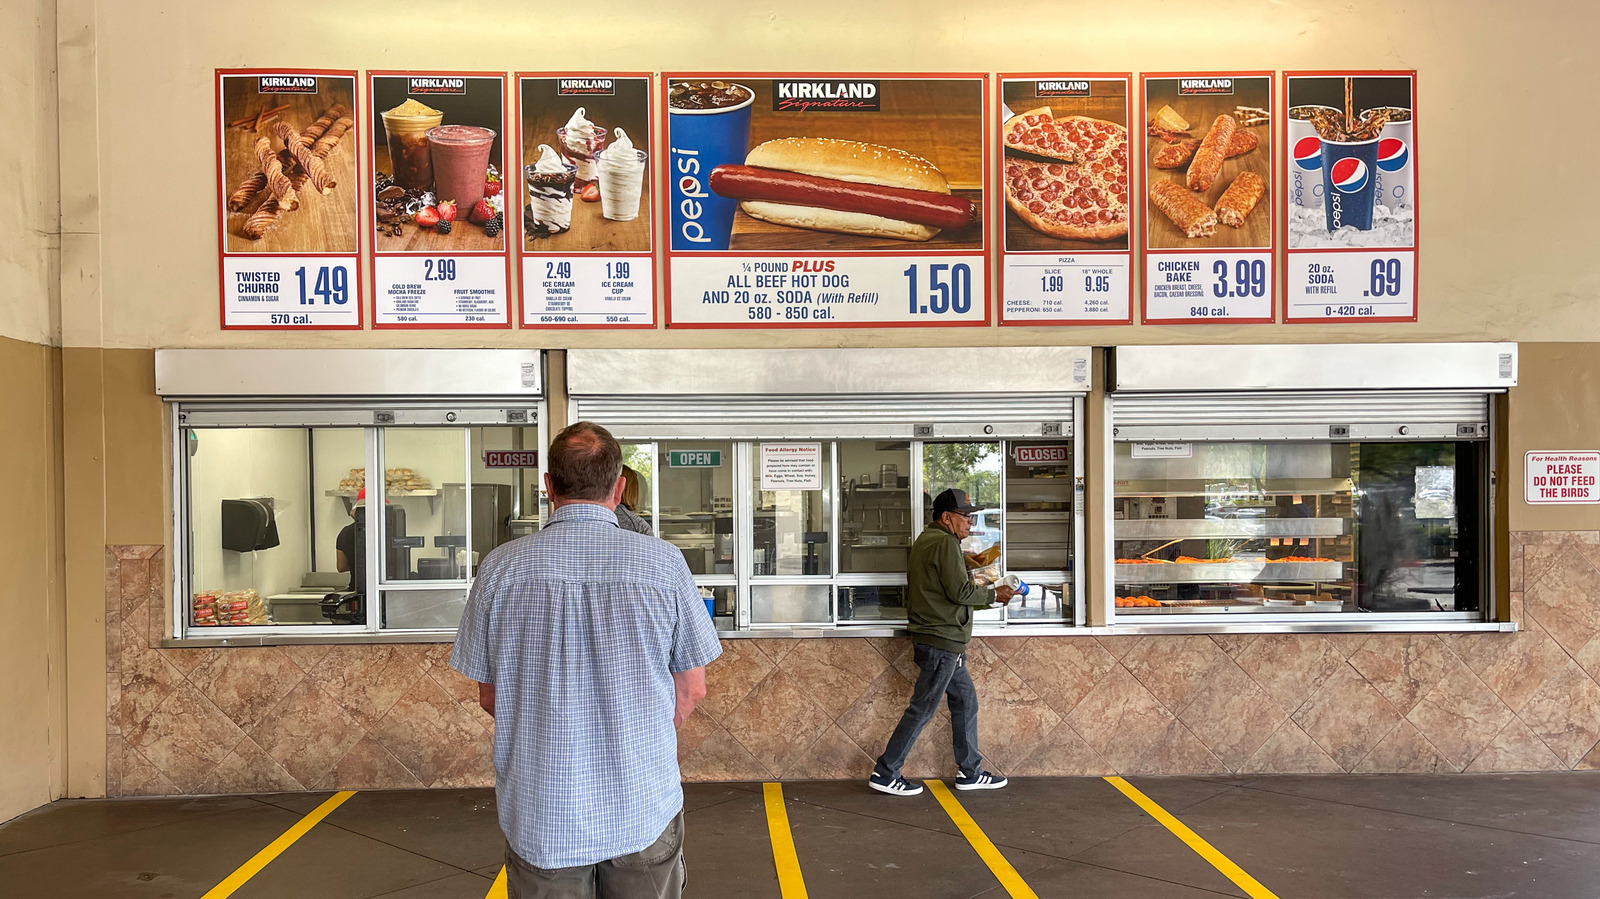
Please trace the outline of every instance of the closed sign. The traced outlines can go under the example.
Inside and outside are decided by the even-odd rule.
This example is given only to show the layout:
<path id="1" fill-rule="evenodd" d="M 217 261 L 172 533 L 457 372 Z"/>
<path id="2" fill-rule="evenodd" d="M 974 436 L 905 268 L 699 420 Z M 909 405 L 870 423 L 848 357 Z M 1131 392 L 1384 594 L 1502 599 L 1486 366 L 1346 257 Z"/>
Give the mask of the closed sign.
<path id="1" fill-rule="evenodd" d="M 1018 446 L 1015 451 L 1015 457 L 1018 464 L 1023 465 L 1051 465 L 1066 464 L 1070 462 L 1070 453 L 1071 447 L 1066 445 L 1051 445 L 1047 446 Z"/>

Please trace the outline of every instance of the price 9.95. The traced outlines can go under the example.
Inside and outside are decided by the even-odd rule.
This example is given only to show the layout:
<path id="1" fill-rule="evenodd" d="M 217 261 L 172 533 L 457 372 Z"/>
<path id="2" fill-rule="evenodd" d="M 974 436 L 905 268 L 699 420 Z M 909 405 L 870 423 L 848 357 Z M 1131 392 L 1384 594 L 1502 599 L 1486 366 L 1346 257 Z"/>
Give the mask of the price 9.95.
<path id="1" fill-rule="evenodd" d="M 300 305 L 316 305 L 316 299 L 320 298 L 323 305 L 345 305 L 349 300 L 349 284 L 348 269 L 344 266 L 323 266 L 318 268 L 312 279 L 308 282 L 307 267 L 301 266 L 295 272 L 298 283 Z"/>

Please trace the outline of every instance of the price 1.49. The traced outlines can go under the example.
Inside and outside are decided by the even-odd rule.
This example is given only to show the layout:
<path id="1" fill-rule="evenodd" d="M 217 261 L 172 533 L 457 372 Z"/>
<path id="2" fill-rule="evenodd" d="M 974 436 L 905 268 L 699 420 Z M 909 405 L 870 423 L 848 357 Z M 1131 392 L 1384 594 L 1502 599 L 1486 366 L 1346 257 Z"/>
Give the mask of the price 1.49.
<path id="1" fill-rule="evenodd" d="M 918 292 L 918 266 L 913 264 L 903 272 L 908 281 L 909 309 L 910 314 L 945 314 L 951 312 L 962 316 L 970 311 L 972 303 L 970 265 L 963 263 L 950 264 L 935 263 L 927 265 L 929 288 L 925 295 Z"/>
<path id="2" fill-rule="evenodd" d="M 308 284 L 307 268 L 301 265 L 295 272 L 298 282 L 300 305 L 316 305 L 316 297 L 321 299 L 323 305 L 345 305 L 349 300 L 349 284 L 348 271 L 345 266 L 323 266 L 318 268 L 309 291 Z"/>
<path id="3" fill-rule="evenodd" d="M 1212 293 L 1216 298 L 1238 297 L 1261 297 L 1265 295 L 1267 284 L 1265 259 L 1239 259 L 1233 267 L 1233 278 L 1229 278 L 1229 266 L 1227 261 L 1219 259 L 1213 264 L 1213 272 L 1218 278 L 1212 286 Z"/>

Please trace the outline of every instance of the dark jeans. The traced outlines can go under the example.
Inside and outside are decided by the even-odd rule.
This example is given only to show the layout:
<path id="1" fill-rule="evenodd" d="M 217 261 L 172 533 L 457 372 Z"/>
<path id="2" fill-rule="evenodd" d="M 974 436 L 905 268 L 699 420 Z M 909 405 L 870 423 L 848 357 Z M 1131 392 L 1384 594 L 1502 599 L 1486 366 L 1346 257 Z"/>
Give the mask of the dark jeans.
<path id="1" fill-rule="evenodd" d="M 911 700 L 881 756 L 876 760 L 875 773 L 887 777 L 898 776 L 919 734 L 936 713 L 941 697 L 947 698 L 951 718 L 953 747 L 956 763 L 963 772 L 979 771 L 982 759 L 977 747 L 977 725 L 978 699 L 966 665 L 965 655 L 953 653 L 923 644 L 914 644 L 914 659 L 921 672 L 916 682 Z"/>
<path id="2" fill-rule="evenodd" d="M 686 870 L 682 852 L 684 840 L 684 814 L 680 811 L 654 844 L 640 851 L 588 866 L 554 869 L 541 869 L 527 863 L 508 846 L 506 851 L 507 899 L 679 899 L 682 895 L 686 878 Z"/>

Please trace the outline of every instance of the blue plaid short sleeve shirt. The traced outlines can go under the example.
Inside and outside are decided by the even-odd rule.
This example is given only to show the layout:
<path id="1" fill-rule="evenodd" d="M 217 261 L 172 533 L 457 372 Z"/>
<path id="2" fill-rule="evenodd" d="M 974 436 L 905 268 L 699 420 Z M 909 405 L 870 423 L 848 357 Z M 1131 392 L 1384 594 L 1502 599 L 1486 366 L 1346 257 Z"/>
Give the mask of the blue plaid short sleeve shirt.
<path id="1" fill-rule="evenodd" d="M 670 543 L 621 529 L 613 512 L 592 503 L 558 507 L 543 530 L 500 547 L 483 559 L 463 616 L 450 663 L 467 677 L 496 686 L 495 758 L 500 824 L 512 848 L 528 863 L 546 869 L 588 865 L 641 850 L 654 842 L 683 804 L 674 727 L 675 691 L 672 674 L 704 666 L 722 653 L 715 629 L 681 554 Z"/>

